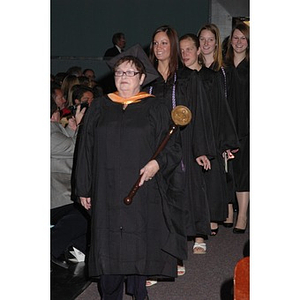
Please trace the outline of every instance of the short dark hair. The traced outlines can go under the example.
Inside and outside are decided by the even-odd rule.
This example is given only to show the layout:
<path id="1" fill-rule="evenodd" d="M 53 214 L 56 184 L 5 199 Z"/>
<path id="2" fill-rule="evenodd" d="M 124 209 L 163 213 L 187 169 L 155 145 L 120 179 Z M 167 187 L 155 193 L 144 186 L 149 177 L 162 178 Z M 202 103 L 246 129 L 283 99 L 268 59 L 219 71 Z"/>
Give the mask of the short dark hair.
<path id="1" fill-rule="evenodd" d="M 192 33 L 188 33 L 184 35 L 179 38 L 179 42 L 181 42 L 183 40 L 189 39 L 193 41 L 197 49 L 197 51 L 200 46 L 200 43 L 198 38 L 197 35 L 196 35 Z"/>
<path id="2" fill-rule="evenodd" d="M 117 42 L 122 38 L 125 38 L 125 34 L 121 32 L 117 32 L 119 33 L 115 33 L 112 38 L 112 42 L 114 45 L 118 43 Z"/>
<path id="3" fill-rule="evenodd" d="M 94 91 L 90 87 L 83 85 L 75 85 L 73 88 L 72 101 L 74 105 L 75 103 L 75 99 L 81 99 L 84 93 L 87 92 L 91 92 L 94 96 Z"/>
<path id="4" fill-rule="evenodd" d="M 69 74 L 66 72 L 61 72 L 57 73 L 54 77 L 54 82 L 60 85 L 60 87 L 63 81 L 63 79 Z"/>
<path id="5" fill-rule="evenodd" d="M 140 59 L 134 56 L 128 55 L 120 58 L 115 64 L 113 70 L 115 71 L 118 66 L 125 62 L 127 62 L 133 64 L 136 68 L 139 73 L 140 73 L 140 78 L 142 74 L 145 74 L 146 77 L 146 74 L 147 76 L 145 67 L 144 65 Z"/>
<path id="6" fill-rule="evenodd" d="M 94 73 L 95 76 L 95 71 L 92 69 L 86 68 L 88 69 L 86 69 L 82 72 L 85 77 L 85 73 L 88 71 L 90 71 Z"/>

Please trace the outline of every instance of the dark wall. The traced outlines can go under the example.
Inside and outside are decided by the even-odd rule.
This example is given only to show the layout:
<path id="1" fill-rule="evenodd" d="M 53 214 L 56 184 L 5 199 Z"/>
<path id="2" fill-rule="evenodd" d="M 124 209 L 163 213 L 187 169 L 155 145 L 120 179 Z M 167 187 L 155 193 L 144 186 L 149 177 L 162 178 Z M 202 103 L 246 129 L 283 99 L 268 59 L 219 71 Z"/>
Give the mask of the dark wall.
<path id="1" fill-rule="evenodd" d="M 221 5 L 229 12 L 232 17 L 249 17 L 250 15 L 250 9 L 249 4 L 250 6 L 250 0 L 217 0 L 219 3 Z"/>
<path id="2" fill-rule="evenodd" d="M 54 57 L 81 57 L 81 60 L 52 59 L 51 72 L 54 74 L 65 69 L 58 68 L 64 68 L 68 65 L 75 65 L 82 62 L 84 68 L 96 64 L 96 69 L 104 64 L 99 57 L 102 57 L 106 49 L 112 46 L 111 38 L 114 32 L 124 32 L 127 42 L 127 48 L 139 42 L 143 47 L 149 45 L 153 31 L 161 25 L 167 24 L 176 29 L 179 36 L 189 32 L 197 33 L 198 29 L 209 21 L 209 0 L 123 0 L 51 0 L 51 56 Z M 91 61 L 90 57 L 98 57 L 98 60 Z"/>

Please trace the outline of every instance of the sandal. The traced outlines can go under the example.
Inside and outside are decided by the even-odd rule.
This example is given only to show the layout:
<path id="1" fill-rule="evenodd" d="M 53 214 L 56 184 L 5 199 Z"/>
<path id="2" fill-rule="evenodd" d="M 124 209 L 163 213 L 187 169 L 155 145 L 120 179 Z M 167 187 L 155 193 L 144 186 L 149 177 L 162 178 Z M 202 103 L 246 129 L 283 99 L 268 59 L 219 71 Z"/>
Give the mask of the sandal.
<path id="1" fill-rule="evenodd" d="M 206 252 L 206 243 L 201 243 L 195 242 L 193 246 L 193 254 L 205 254 Z"/>
<path id="2" fill-rule="evenodd" d="M 146 280 L 146 287 L 150 287 L 156 284 L 157 284 L 157 280 Z"/>
<path id="3" fill-rule="evenodd" d="M 183 266 L 177 265 L 177 275 L 180 276 L 184 275 L 185 273 L 185 266 Z"/>

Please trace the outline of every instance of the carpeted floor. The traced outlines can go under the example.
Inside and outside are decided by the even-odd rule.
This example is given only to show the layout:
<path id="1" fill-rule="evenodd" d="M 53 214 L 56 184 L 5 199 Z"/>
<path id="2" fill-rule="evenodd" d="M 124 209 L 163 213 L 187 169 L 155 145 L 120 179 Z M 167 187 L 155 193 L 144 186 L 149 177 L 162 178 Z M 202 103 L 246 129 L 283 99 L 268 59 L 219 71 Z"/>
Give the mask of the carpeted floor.
<path id="1" fill-rule="evenodd" d="M 207 242 L 207 253 L 203 255 L 196 255 L 192 254 L 193 241 L 188 241 L 189 251 L 189 259 L 185 261 L 186 275 L 179 277 L 173 282 L 159 282 L 155 285 L 148 288 L 149 300 L 233 300 L 233 281 L 234 269 L 237 262 L 245 256 L 249 256 L 249 226 L 244 234 L 233 234 L 232 228 L 226 228 L 221 225 L 217 236 L 209 238 Z M 96 283 L 92 282 L 75 300 L 100 300 Z M 124 294 L 124 300 L 132 300 L 131 296 Z"/>

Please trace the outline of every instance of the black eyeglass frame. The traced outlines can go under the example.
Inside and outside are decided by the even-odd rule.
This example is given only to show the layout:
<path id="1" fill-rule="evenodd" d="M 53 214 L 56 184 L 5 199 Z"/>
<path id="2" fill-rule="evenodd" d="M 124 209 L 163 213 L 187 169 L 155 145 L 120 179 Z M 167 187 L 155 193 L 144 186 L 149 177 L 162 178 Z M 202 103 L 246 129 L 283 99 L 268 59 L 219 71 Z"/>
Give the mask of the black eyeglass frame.
<path id="1" fill-rule="evenodd" d="M 129 70 L 127 71 L 115 71 L 114 74 L 115 77 L 121 77 L 125 74 L 128 77 L 133 77 L 140 73 L 141 72 Z M 119 75 L 116 74 L 118 73 Z"/>

